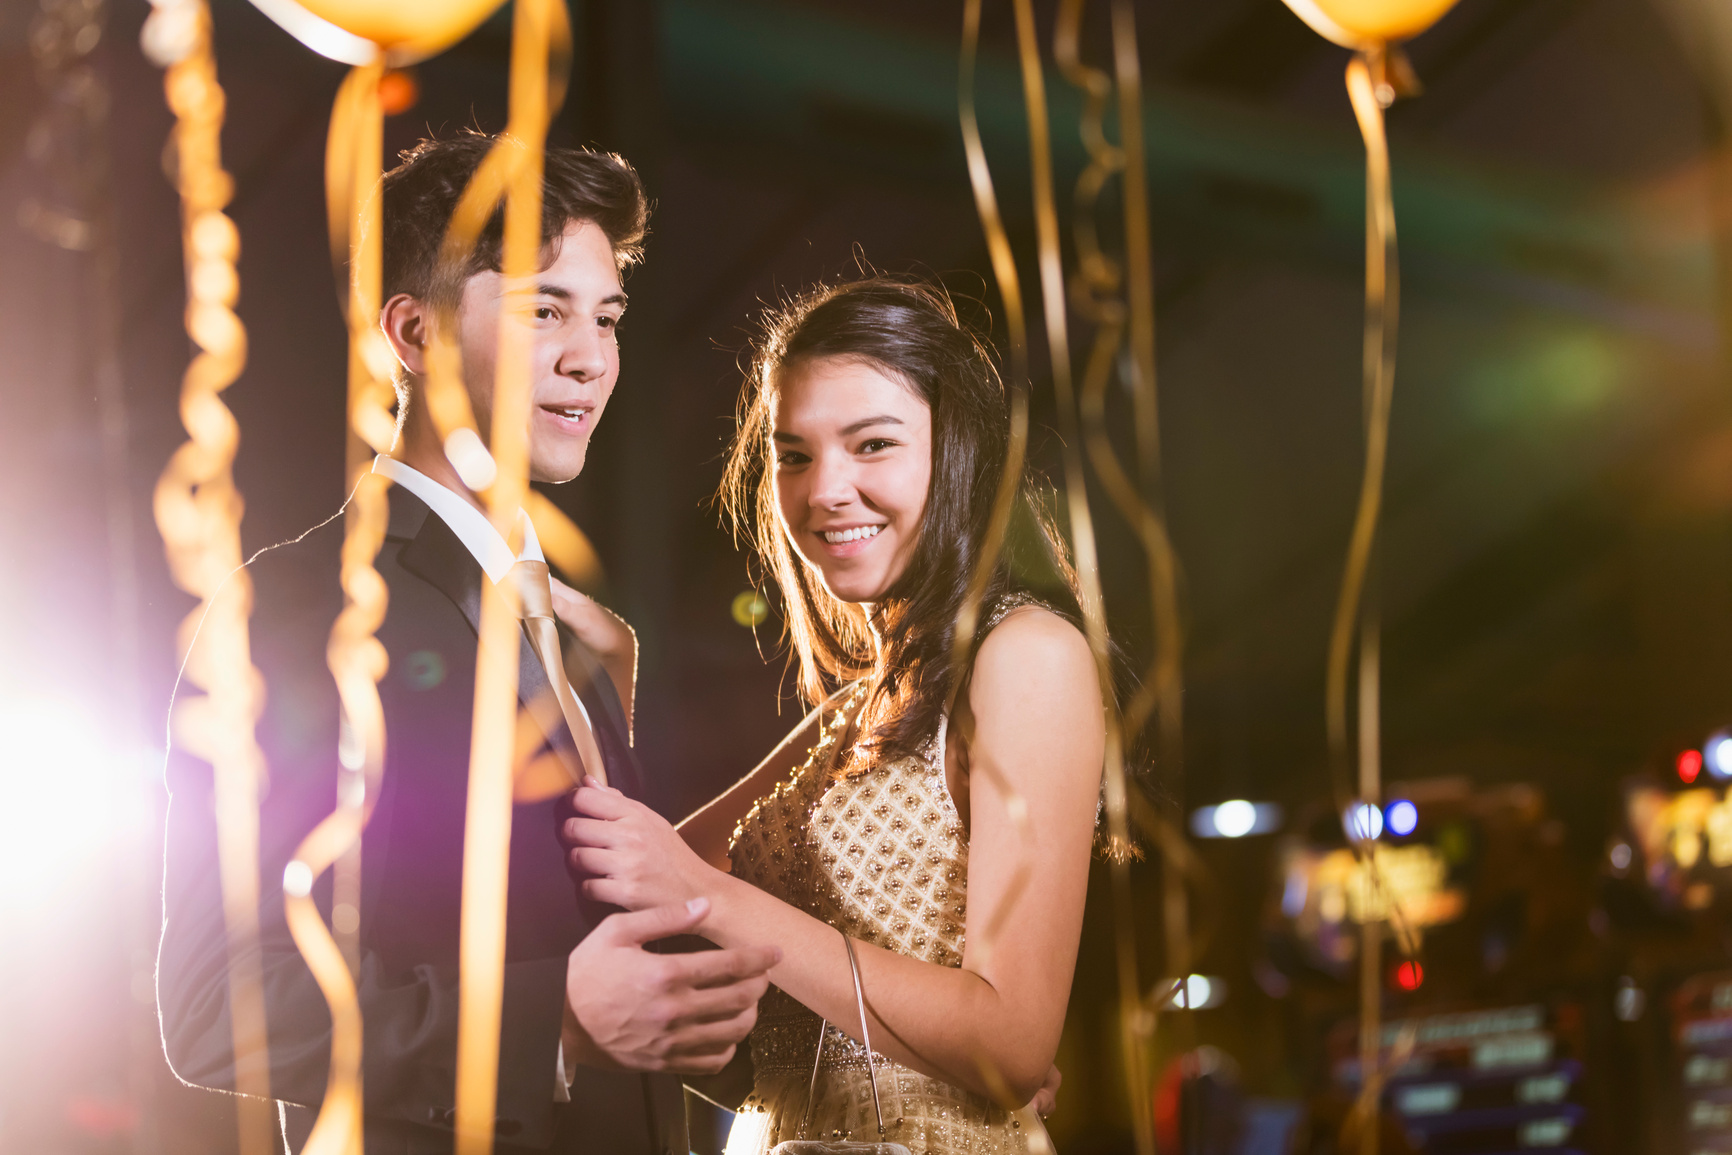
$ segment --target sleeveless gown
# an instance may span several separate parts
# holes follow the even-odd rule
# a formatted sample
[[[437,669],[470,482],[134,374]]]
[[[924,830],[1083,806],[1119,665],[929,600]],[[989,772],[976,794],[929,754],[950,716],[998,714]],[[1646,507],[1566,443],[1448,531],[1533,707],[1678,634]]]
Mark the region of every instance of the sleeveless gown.
[[[858,685],[822,731],[805,764],[755,805],[736,828],[730,846],[732,873],[857,939],[936,965],[959,967],[963,958],[968,866],[967,836],[944,779],[944,725],[919,754],[838,781],[832,775],[841,736],[864,699],[864,685]],[[865,1047],[825,1025],[816,1085],[803,1134],[821,1019],[773,985],[763,1000],[751,1043],[755,1072],[754,1092],[737,1114],[725,1155],[760,1155],[777,1143],[794,1138],[879,1142]],[[1033,1111],[1008,1112],[991,1101],[873,1054],[887,1142],[901,1143],[915,1155],[1023,1155],[1052,1149]]]

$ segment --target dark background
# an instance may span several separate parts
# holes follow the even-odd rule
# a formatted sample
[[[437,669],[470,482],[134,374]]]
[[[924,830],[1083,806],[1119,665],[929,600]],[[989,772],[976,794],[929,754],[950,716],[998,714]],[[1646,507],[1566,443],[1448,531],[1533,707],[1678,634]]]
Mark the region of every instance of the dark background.
[[[1732,433],[1723,361],[1723,132],[1660,7],[1637,0],[1465,0],[1411,49],[1426,93],[1390,113],[1405,295],[1381,584],[1387,777],[1533,783],[1570,870],[1588,880],[1599,870],[1621,779],[1732,718]],[[684,782],[694,803],[750,766],[799,715],[771,622],[754,637],[728,610],[750,576],[710,502],[740,383],[737,361],[762,303],[863,264],[941,276],[979,318],[1001,318],[962,161],[954,94],[960,5],[923,0],[573,0],[576,73],[552,140],[619,150],[638,166],[656,203],[646,265],[630,277],[620,382],[582,479],[552,494],[594,538],[607,572],[602,597],[637,626],[643,644],[638,731],[647,764]],[[0,683],[12,719],[70,714],[134,759],[108,778],[74,775],[52,749],[0,741],[8,833],[68,830],[65,874],[20,851],[7,858],[0,928],[0,1151],[225,1151],[233,1142],[221,1100],[176,1086],[154,1053],[149,988],[157,793],[147,752],[162,734],[177,623],[191,603],[169,583],[148,507],[153,481],[182,435],[174,402],[187,354],[176,199],[160,161],[170,122],[158,72],[136,48],[145,5],[116,0],[92,59],[110,110],[98,147],[111,165],[126,457],[101,439],[92,365],[103,308],[92,256],[45,241],[25,209],[60,197],[51,100],[31,65],[32,3],[3,0],[0,29]],[[1183,576],[1187,807],[1243,796],[1300,807],[1325,795],[1322,656],[1359,474],[1364,161],[1340,79],[1347,59],[1273,0],[1137,3],[1147,98],[1165,486]],[[344,344],[324,235],[323,134],[342,67],[315,57],[246,4],[216,0],[217,60],[229,102],[223,161],[234,175],[248,369],[225,397],[239,417],[247,550],[294,536],[341,502]],[[1203,846],[1215,939],[1196,969],[1227,977],[1233,995],[1194,1029],[1236,1056],[1254,1092],[1298,1096],[1317,1076],[1302,1029],[1252,977],[1273,870],[1266,841]],[[1111,950],[1096,887],[1061,1065],[1067,1076],[1053,1130],[1065,1150],[1121,1150],[1125,1114],[1113,1053]],[[503,127],[509,13],[416,71],[420,102],[387,124],[388,152],[430,131]],[[1032,294],[1027,156],[1007,5],[988,4],[979,91],[983,132]],[[1140,557],[1125,527],[1096,496],[1114,634],[1136,655],[1150,645]],[[112,606],[105,480],[121,487],[135,532],[141,607],[136,671]],[[1077,93],[1048,69],[1063,203],[1081,162]],[[1034,348],[1038,464],[1056,474],[1044,347]],[[1138,867],[1147,982],[1160,973],[1153,867]],[[1104,12],[1095,4],[1086,51],[1103,60]]]

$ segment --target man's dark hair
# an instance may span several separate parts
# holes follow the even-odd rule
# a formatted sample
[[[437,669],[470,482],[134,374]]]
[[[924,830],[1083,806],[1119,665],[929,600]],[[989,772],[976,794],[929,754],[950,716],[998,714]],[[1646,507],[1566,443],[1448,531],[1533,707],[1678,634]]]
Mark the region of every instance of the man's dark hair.
[[[460,275],[451,283],[436,283],[436,268],[443,236],[468,182],[499,138],[469,130],[452,138],[425,140],[400,154],[401,163],[383,177],[383,256],[382,301],[400,293],[453,306],[465,280],[479,272],[500,270],[504,215],[502,204],[491,216]],[[607,236],[621,270],[640,260],[650,210],[640,179],[631,165],[618,155],[584,149],[548,148],[545,153],[542,235],[547,257],[555,257],[563,234],[573,222],[591,221]]]

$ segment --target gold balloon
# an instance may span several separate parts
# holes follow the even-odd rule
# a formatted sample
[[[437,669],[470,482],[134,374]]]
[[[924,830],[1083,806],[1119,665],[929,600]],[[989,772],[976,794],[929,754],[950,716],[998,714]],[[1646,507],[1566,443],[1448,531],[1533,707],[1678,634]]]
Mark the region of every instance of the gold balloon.
[[[1288,6],[1315,31],[1342,46],[1362,50],[1410,39],[1428,29],[1454,5],[1457,0],[1285,0]]]
[[[462,39],[502,5],[503,0],[276,0],[253,0],[254,5],[312,50],[331,58],[356,65],[368,62],[382,50],[392,64],[406,64],[437,54]]]

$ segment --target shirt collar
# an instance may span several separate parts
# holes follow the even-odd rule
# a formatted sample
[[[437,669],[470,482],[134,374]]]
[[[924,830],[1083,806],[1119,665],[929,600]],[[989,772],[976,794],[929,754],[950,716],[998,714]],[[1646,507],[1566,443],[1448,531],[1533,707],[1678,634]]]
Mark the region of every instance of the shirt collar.
[[[532,521],[520,511],[519,516],[523,537],[521,550],[514,555],[486,515],[452,490],[395,458],[380,454],[374,461],[373,471],[400,485],[425,503],[458,538],[492,581],[497,585],[517,561],[545,561]]]

